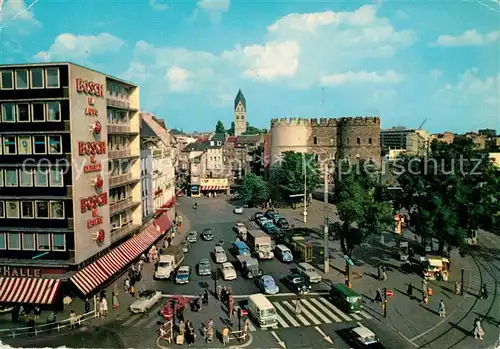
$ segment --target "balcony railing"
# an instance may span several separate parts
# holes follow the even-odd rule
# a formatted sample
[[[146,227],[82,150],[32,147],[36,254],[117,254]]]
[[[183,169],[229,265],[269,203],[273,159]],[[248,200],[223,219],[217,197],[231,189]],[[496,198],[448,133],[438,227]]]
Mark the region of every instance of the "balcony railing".
[[[108,124],[107,127],[108,134],[119,133],[131,133],[131,129],[129,124]]]
[[[128,149],[118,150],[110,150],[109,153],[108,157],[111,159],[116,159],[134,157],[139,155],[134,155],[133,156],[132,151],[129,147]]]
[[[114,242],[140,229],[141,225],[137,224],[128,223],[128,224],[120,228],[111,231],[111,241]]]
[[[121,174],[123,175],[110,176],[109,180],[109,184],[110,188],[111,188],[123,185],[128,183],[141,181],[139,180],[141,179],[133,177],[132,174]]]
[[[121,201],[115,203],[111,203],[110,206],[110,215],[114,215],[115,214],[123,211],[129,208],[140,205],[140,203],[139,202],[135,202],[132,198],[128,198]]]

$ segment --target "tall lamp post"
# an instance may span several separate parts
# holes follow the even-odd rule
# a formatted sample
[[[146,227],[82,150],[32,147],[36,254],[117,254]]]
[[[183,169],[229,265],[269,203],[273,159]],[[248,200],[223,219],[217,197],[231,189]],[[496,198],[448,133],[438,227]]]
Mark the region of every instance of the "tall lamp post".
[[[303,221],[305,223],[307,223],[307,186],[306,159],[305,153],[303,153],[303,162],[304,182],[304,202]]]

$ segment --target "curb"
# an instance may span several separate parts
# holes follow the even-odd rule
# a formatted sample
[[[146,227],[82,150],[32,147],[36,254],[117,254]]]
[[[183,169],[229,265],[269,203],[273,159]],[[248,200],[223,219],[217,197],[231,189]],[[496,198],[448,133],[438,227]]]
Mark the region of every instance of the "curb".
[[[237,345],[227,346],[227,348],[237,349],[238,348],[242,348],[250,346],[253,342],[253,338],[252,334],[248,333],[248,338],[247,342],[240,345]],[[158,348],[163,349],[171,349],[171,347],[165,346],[160,344],[161,337],[157,337],[156,344]],[[176,345],[176,346],[181,347],[180,345]]]

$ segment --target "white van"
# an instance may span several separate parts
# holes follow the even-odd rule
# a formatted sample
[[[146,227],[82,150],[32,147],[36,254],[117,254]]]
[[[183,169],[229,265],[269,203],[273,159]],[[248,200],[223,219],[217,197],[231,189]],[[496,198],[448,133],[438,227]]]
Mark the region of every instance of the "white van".
[[[273,327],[278,325],[277,316],[276,310],[270,301],[266,297],[265,295],[259,293],[252,295],[248,298],[248,310],[250,314],[258,323],[259,327],[264,328]]]
[[[214,254],[216,263],[224,263],[228,261],[226,253],[223,247],[221,246],[216,246],[214,250]]]

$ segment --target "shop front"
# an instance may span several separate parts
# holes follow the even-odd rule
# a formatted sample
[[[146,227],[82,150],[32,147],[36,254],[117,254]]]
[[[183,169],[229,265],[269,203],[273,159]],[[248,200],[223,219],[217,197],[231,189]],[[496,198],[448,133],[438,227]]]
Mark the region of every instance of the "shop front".
[[[229,194],[229,180],[226,178],[206,178],[200,180],[200,192],[209,197],[215,197],[219,195]]]

